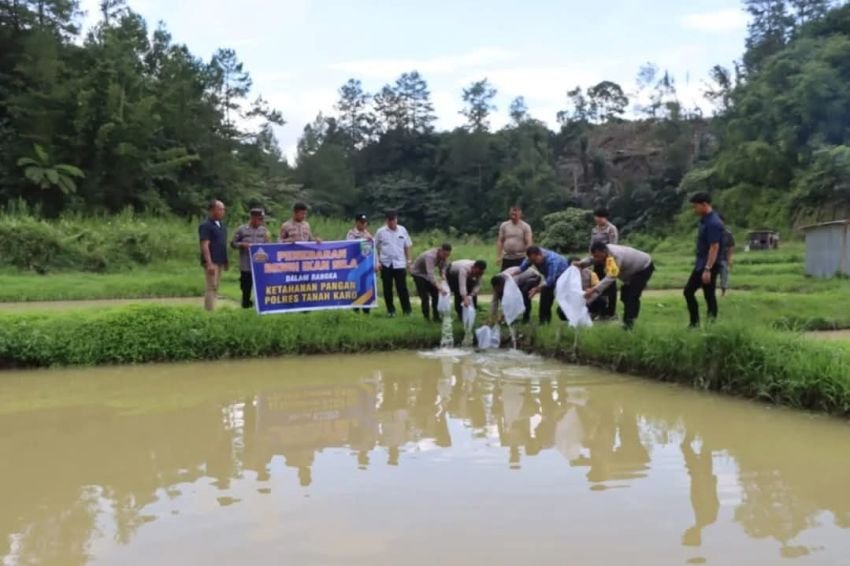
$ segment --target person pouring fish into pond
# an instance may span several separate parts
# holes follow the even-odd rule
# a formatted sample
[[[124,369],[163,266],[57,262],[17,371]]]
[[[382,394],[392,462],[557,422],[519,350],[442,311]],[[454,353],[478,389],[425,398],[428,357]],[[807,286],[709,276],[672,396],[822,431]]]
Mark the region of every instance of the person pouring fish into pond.
[[[424,252],[415,260],[411,271],[421,303],[421,308],[424,318],[436,322],[442,322],[438,309],[439,298],[441,294],[445,295],[449,292],[441,283],[447,280],[448,260],[452,252],[452,245],[445,242],[442,246]]]
[[[450,290],[454,296],[454,307],[459,320],[463,320],[463,309],[473,305],[477,311],[478,305],[478,295],[480,290],[482,278],[487,268],[487,263],[482,260],[462,260],[452,261],[447,270],[447,280]]]
[[[551,323],[552,315],[552,308],[555,302],[555,289],[559,278],[566,271],[569,266],[565,258],[553,251],[536,246],[532,246],[527,249],[527,257],[513,274],[515,279],[533,267],[541,274],[541,283],[527,291],[528,298],[532,300],[535,295],[540,295],[539,316],[539,321],[542,326]],[[559,318],[565,322],[566,317],[559,306],[557,312]]]
[[[624,307],[623,324],[625,329],[632,329],[639,315],[642,295],[655,270],[652,258],[648,253],[630,247],[617,245],[607,245],[601,242],[595,242],[591,247],[591,256],[573,264],[580,268],[585,268],[595,265],[604,266],[604,278],[595,286],[585,291],[585,298],[591,302],[596,298],[604,295],[609,286],[615,283],[618,279],[622,282],[621,297]]]

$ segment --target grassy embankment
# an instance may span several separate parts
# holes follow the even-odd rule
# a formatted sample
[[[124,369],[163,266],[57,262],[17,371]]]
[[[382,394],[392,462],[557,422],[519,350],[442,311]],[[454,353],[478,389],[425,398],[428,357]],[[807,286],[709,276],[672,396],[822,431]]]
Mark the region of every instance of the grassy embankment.
[[[0,214],[0,290],[0,302],[100,299],[128,299],[158,297],[200,297],[203,293],[203,278],[198,262],[196,223],[177,219],[149,218],[139,215],[124,214],[100,219],[70,217],[48,222],[23,214]],[[805,277],[803,271],[803,246],[799,243],[793,243],[776,252],[739,253],[732,282],[736,289],[792,293],[806,292],[839,291],[847,287],[845,280],[817,281]],[[690,239],[662,242],[652,250],[658,269],[651,286],[655,289],[680,289],[688,276],[693,245]],[[495,246],[490,239],[459,237],[434,232],[414,235],[415,254],[446,239],[455,245],[454,258],[485,259],[495,271]],[[327,240],[343,238],[349,227],[348,222],[313,218],[314,232]],[[236,300],[239,295],[236,256],[233,251],[234,268],[223,277],[221,296]],[[229,218],[231,232],[242,219]],[[279,220],[269,218],[269,225],[274,229]],[[485,278],[484,293],[489,292],[489,278]]]
[[[69,365],[89,365],[204,360],[302,354],[377,351],[434,347],[439,341],[439,327],[414,318],[392,320],[379,316],[367,317],[349,312],[324,312],[301,315],[261,317],[235,309],[209,314],[193,307],[137,306],[90,312],[11,315],[0,316],[0,368]],[[612,369],[774,403],[850,416],[850,344],[812,342],[792,333],[746,323],[730,309],[728,318],[738,318],[737,322],[722,322],[706,330],[687,332],[669,316],[655,317],[649,312],[636,331],[629,333],[610,325],[581,331],[578,337],[564,327],[520,329],[524,348],[560,359],[603,366]],[[647,311],[663,309],[658,304]]]

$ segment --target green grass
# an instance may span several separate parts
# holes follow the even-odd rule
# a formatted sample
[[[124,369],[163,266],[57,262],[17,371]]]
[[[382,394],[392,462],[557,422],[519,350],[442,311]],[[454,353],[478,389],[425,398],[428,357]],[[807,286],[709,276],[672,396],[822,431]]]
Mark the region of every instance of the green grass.
[[[0,214],[0,245],[5,251],[0,257],[0,302],[93,299],[129,299],[155,297],[183,297],[200,296],[204,289],[203,275],[198,266],[197,222],[127,213],[101,218],[67,216],[50,222],[24,214]],[[847,288],[847,280],[816,280],[804,276],[804,246],[798,242],[789,242],[777,251],[738,253],[731,280],[733,289],[794,293],[817,293]],[[658,269],[650,286],[656,289],[681,289],[689,277],[693,259],[693,239],[671,238],[655,245],[651,251]],[[464,236],[433,231],[414,235],[414,256],[445,241],[454,244],[453,259],[484,259],[490,267],[482,285],[483,293],[490,293],[489,276],[497,271],[494,237]],[[314,233],[325,240],[343,239],[351,223],[338,219],[310,218]],[[232,252],[233,271],[225,275],[221,288],[223,295],[235,299],[239,295],[236,253]],[[232,210],[227,222],[231,231],[245,220]],[[269,217],[268,226],[275,233],[281,219]],[[371,227],[373,232],[381,226],[377,219]],[[635,236],[634,241],[648,240]]]
[[[321,312],[299,315],[258,317],[254,312],[237,309],[224,309],[211,314],[192,307],[133,306],[99,311],[0,315],[0,367],[40,367],[62,365],[97,365],[273,356],[291,354],[347,353],[429,347],[440,341],[440,327],[412,318],[388,319],[384,317],[368,317],[348,311]]]
[[[136,306],[95,311],[0,315],[0,367],[10,368],[145,363],[247,358],[299,354],[349,353],[435,347],[440,342],[439,326],[425,323],[419,317],[392,319],[376,315],[369,317],[346,311],[259,317],[252,312],[230,309],[209,313],[193,307]],[[850,345],[842,343],[820,343],[770,327],[768,305],[761,304],[761,325],[746,315],[731,316],[738,321],[721,322],[703,331],[685,331],[672,314],[643,318],[635,332],[626,332],[616,326],[604,325],[574,333],[562,325],[543,328],[532,326],[519,329],[523,345],[530,350],[569,361],[600,365],[616,371],[627,372],[774,403],[850,416]]]
[[[608,326],[580,332],[577,338],[572,331],[547,329],[531,336],[528,348],[547,355],[570,361],[602,366],[614,371],[638,374],[664,381],[672,381],[709,391],[715,391],[793,407],[819,411],[845,416],[850,415],[850,345],[839,343],[819,343],[805,340],[793,334],[745,324],[720,323],[704,331],[684,331],[676,325],[663,324],[643,325],[632,333]]]

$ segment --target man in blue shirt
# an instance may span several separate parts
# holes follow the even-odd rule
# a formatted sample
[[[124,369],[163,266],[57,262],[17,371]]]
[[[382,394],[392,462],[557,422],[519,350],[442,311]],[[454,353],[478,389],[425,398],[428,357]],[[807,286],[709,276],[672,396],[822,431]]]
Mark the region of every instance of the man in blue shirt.
[[[695,214],[701,218],[698,232],[695,267],[684,290],[684,294],[687,304],[690,317],[690,326],[697,329],[700,325],[699,306],[696,299],[696,291],[702,289],[707,306],[708,318],[712,320],[717,319],[718,311],[716,295],[716,285],[720,267],[720,253],[725,231],[725,226],[717,213],[713,210],[711,197],[706,193],[697,193],[690,200]]]
[[[521,264],[517,275],[526,271],[533,266],[542,275],[542,282],[528,291],[529,300],[535,296],[540,293],[539,320],[541,324],[550,324],[552,316],[551,312],[555,299],[555,290],[558,278],[566,271],[569,266],[565,258],[555,252],[531,245],[527,250],[527,257]],[[558,307],[558,315],[561,320],[566,320],[565,316]]]
[[[220,200],[214,200],[209,207],[209,217],[198,227],[201,255],[200,254],[201,265],[205,268],[206,282],[205,305],[206,310],[210,311],[214,310],[222,271],[228,269],[227,242],[227,231],[223,221],[225,213],[225,206]]]

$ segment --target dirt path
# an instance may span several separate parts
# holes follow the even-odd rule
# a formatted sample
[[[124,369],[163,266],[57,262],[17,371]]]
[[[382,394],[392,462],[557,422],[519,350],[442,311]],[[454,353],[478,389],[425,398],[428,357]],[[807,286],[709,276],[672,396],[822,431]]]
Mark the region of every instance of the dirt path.
[[[16,302],[0,302],[0,313],[41,312],[51,312],[113,308],[141,304],[149,304],[179,306],[203,306],[203,297],[188,297],[184,298],[147,298],[125,299],[75,300],[51,301]],[[682,291],[678,289],[649,289],[644,294],[644,298],[671,298],[681,296]],[[220,298],[218,302],[218,308],[238,308],[237,302],[226,298]],[[492,295],[486,294],[479,297],[481,302],[488,303],[492,300]],[[410,298],[415,305],[419,303],[418,297],[414,296]],[[383,306],[383,299],[379,296],[379,304]],[[736,295],[747,291],[734,291]]]
[[[179,306],[196,306],[200,308],[203,306],[203,297],[189,297],[187,298],[147,298],[125,299],[84,300],[62,301],[47,301],[0,303],[0,313],[48,312],[99,309],[120,307],[130,305],[149,304]],[[228,299],[219,299],[217,308],[233,308],[237,306],[235,302]]]

